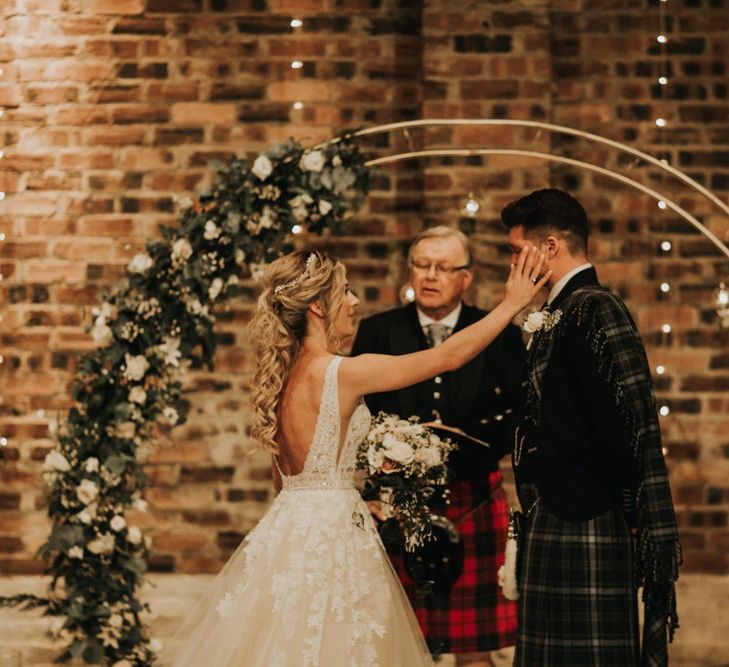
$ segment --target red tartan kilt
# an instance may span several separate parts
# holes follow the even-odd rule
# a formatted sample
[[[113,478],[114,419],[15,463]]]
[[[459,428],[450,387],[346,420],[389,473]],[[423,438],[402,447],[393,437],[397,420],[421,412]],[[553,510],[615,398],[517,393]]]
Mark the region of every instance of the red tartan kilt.
[[[450,503],[445,512],[446,516],[457,525],[463,538],[464,548],[464,565],[462,574],[454,584],[447,598],[425,596],[417,592],[413,583],[404,568],[402,551],[389,551],[390,558],[410,599],[423,632],[432,651],[439,653],[464,653],[489,651],[514,644],[517,624],[516,604],[505,599],[497,582],[497,571],[504,561],[504,551],[508,525],[508,507],[505,494],[501,486],[501,473],[497,471],[489,475],[488,482],[460,481],[450,485]],[[483,504],[467,516],[472,509],[484,500]]]

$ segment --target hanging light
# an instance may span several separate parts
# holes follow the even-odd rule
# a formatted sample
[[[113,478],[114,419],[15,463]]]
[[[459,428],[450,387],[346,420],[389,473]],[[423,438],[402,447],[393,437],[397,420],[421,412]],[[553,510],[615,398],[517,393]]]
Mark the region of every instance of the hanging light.
[[[292,105],[293,109],[298,110],[304,109],[303,108],[304,106],[303,102],[299,101],[295,101]]]
[[[714,300],[717,314],[719,318],[722,328],[729,328],[729,291],[724,282],[721,282],[715,294]]]
[[[659,200],[657,204],[658,208],[662,210],[664,210],[666,209],[668,205],[667,204],[664,200]]]
[[[672,245],[670,241],[666,240],[663,240],[660,245],[660,249],[664,252],[670,252],[672,248]]]
[[[460,208],[460,213],[466,217],[473,218],[479,213],[481,206],[479,200],[475,197],[473,193],[469,193],[466,198],[462,202]]]
[[[303,26],[303,21],[300,19],[295,18],[290,21],[290,26],[295,29]]]
[[[656,126],[661,127],[661,128],[666,127],[667,123],[666,119],[662,118],[657,118],[655,121]]]
[[[655,370],[657,375],[661,375],[665,374],[666,370],[665,366],[663,365],[657,365]]]
[[[670,284],[666,282],[662,282],[660,285],[660,289],[664,294],[669,292],[670,290]]]
[[[303,229],[304,228],[300,225],[296,224],[297,225],[293,225],[291,230],[293,234],[298,234],[302,233]]]
[[[292,60],[290,67],[295,70],[297,70],[303,68],[303,62],[300,60],[294,60],[293,62]]]
[[[414,289],[411,284],[407,282],[399,289],[399,298],[401,303],[405,304],[413,302],[415,298],[415,293]]]
[[[668,39],[666,35],[661,34],[657,36],[656,39],[658,43],[663,44],[667,43]]]
[[[670,410],[669,406],[665,405],[662,405],[659,410],[659,414],[662,416],[666,416],[670,414]]]

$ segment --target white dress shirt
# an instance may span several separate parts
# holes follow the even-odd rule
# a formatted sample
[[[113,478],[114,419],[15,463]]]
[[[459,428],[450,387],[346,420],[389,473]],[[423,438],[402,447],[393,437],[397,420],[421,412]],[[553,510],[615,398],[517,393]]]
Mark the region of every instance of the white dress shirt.
[[[455,309],[450,312],[447,316],[439,320],[435,320],[427,315],[418,308],[417,311],[418,319],[421,327],[425,332],[427,326],[436,323],[442,324],[450,328],[452,332],[456,325],[460,316],[462,308],[462,304],[460,301]]]

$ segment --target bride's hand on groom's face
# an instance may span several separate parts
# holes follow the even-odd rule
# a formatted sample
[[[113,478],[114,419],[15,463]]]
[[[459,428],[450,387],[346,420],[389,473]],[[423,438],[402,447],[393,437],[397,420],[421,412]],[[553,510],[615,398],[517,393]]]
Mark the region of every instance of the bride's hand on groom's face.
[[[529,304],[536,295],[548,281],[552,273],[551,269],[542,274],[545,258],[535,246],[523,248],[518,257],[516,262],[511,264],[511,269],[506,284],[506,294],[504,300],[512,303],[520,310]]]

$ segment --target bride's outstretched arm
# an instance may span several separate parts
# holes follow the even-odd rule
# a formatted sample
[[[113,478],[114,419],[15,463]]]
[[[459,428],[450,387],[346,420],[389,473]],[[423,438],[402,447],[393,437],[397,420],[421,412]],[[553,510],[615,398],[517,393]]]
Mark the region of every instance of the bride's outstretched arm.
[[[372,354],[365,354],[345,359],[341,364],[339,372],[340,387],[348,393],[360,396],[372,393],[396,390],[418,383],[441,373],[461,367],[493,341],[521,310],[529,304],[551,275],[551,271],[547,272],[538,280],[545,257],[538,253],[535,247],[523,250],[516,263],[511,266],[504,299],[489,313],[477,322],[452,335],[442,344],[434,348],[400,356]]]

